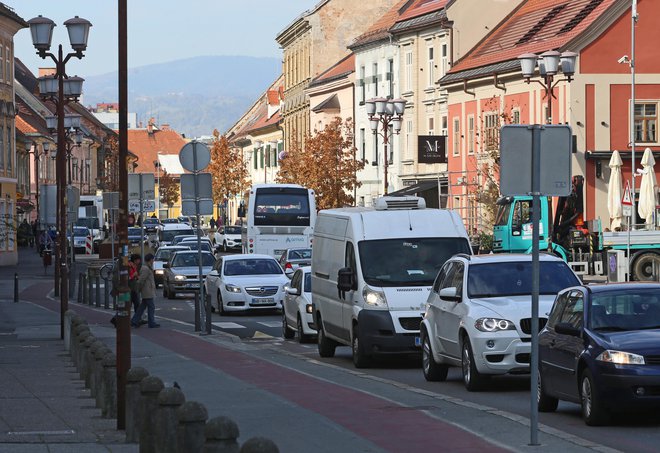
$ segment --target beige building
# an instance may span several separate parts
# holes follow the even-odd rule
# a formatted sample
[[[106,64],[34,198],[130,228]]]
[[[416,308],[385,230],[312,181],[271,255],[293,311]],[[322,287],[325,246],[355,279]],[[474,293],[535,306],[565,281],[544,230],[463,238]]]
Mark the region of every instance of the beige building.
[[[352,53],[335,64],[312,81],[309,88],[305,92],[309,100],[310,106],[310,125],[312,132],[324,130],[325,126],[340,117],[343,121],[354,119],[354,107],[355,65],[355,57]]]
[[[332,65],[348,54],[347,46],[359,35],[371,25],[374,19],[379,17],[393,5],[396,0],[374,0],[367,2],[357,2],[353,0],[322,0],[313,8],[303,13],[277,35],[276,40],[283,50],[284,97],[285,101],[282,113],[282,123],[284,131],[284,142],[287,148],[292,142],[302,142],[304,135],[312,131],[310,120],[310,102],[305,93],[311,81]]]

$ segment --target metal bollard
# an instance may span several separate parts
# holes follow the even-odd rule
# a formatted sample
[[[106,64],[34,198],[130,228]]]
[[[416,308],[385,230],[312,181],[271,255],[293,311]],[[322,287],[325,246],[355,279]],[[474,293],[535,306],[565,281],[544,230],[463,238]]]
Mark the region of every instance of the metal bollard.
[[[127,374],[125,410],[126,420],[126,443],[138,443],[140,435],[140,426],[141,418],[140,414],[141,396],[140,388],[141,382],[150,375],[145,368],[139,367],[134,367],[129,370]]]
[[[86,278],[87,280],[87,302],[90,306],[92,305],[93,291],[93,279],[92,279],[90,270],[88,269]]]
[[[117,418],[117,400],[116,371],[116,356],[110,352],[104,356],[102,363],[103,368],[101,389],[102,387],[102,416],[106,418]]]
[[[164,387],[162,380],[154,376],[149,376],[142,380],[140,387],[141,396],[140,415],[139,453],[157,453],[155,446],[155,427],[152,418],[152,414],[154,414],[158,408],[158,395]]]
[[[68,295],[69,299],[73,299],[74,295],[75,287],[75,275],[76,267],[75,263],[71,263],[71,268],[68,274],[69,281],[68,285],[69,289],[68,288],[69,293]]]
[[[110,292],[109,287],[110,283],[109,279],[104,279],[104,307],[105,309],[109,309],[109,298]]]
[[[72,319],[74,314],[71,310],[67,310],[64,315],[64,332],[63,330],[64,338],[64,348],[67,353],[70,349],[70,344],[73,325],[72,327]]]
[[[18,275],[19,274],[15,273],[14,278],[14,303],[18,303],[19,301],[19,280]]]
[[[236,423],[231,419],[227,417],[217,417],[208,421],[205,428],[205,441],[202,453],[239,453],[239,445],[237,441],[239,434],[239,429]]]
[[[95,305],[100,308],[101,304],[101,299],[100,276],[97,274],[95,277],[95,283],[96,287],[95,296]]]
[[[158,396],[158,408],[156,414],[154,438],[156,451],[160,453],[177,453],[177,429],[178,425],[177,410],[185,401],[185,397],[182,391],[173,387],[162,389]]]
[[[78,283],[77,292],[77,300],[78,304],[82,304],[83,302],[83,274],[79,273]]]
[[[182,406],[177,409],[178,426],[177,431],[177,444],[179,452],[200,453],[205,443],[205,427],[208,416],[208,412],[203,404],[196,402],[185,402]]]
[[[83,304],[88,306],[89,302],[90,294],[89,289],[88,280],[87,273],[83,274]]]
[[[279,453],[279,449],[273,441],[269,439],[261,437],[254,437],[245,442],[241,448],[239,453]]]

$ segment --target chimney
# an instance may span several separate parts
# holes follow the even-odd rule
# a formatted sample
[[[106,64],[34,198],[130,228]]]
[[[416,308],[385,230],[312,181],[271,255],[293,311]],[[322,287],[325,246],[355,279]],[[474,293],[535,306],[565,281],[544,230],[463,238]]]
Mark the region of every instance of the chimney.
[[[166,123],[165,123],[160,126],[160,130],[165,131],[171,130],[170,129],[170,125]]]
[[[154,132],[155,120],[153,117],[149,119],[147,126],[147,130],[148,134],[153,134]]]
[[[39,68],[38,75],[38,77],[51,76],[56,74],[56,68],[46,67],[48,68]]]

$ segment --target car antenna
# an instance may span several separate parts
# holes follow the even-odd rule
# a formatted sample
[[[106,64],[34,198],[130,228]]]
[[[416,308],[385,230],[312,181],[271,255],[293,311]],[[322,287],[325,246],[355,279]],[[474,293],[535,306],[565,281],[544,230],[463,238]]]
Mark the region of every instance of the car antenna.
[[[412,222],[411,224],[410,210],[407,210],[409,223],[409,230],[412,231],[413,231]]]

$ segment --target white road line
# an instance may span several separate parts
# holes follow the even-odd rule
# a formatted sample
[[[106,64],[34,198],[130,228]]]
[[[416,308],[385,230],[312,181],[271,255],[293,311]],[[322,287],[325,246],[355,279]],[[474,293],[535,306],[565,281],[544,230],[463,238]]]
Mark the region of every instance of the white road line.
[[[247,328],[244,326],[236,323],[230,322],[215,322],[211,324],[222,329],[234,329]]]
[[[281,327],[282,323],[281,321],[267,321],[263,322],[259,322],[257,323],[266,327],[272,328]]]

